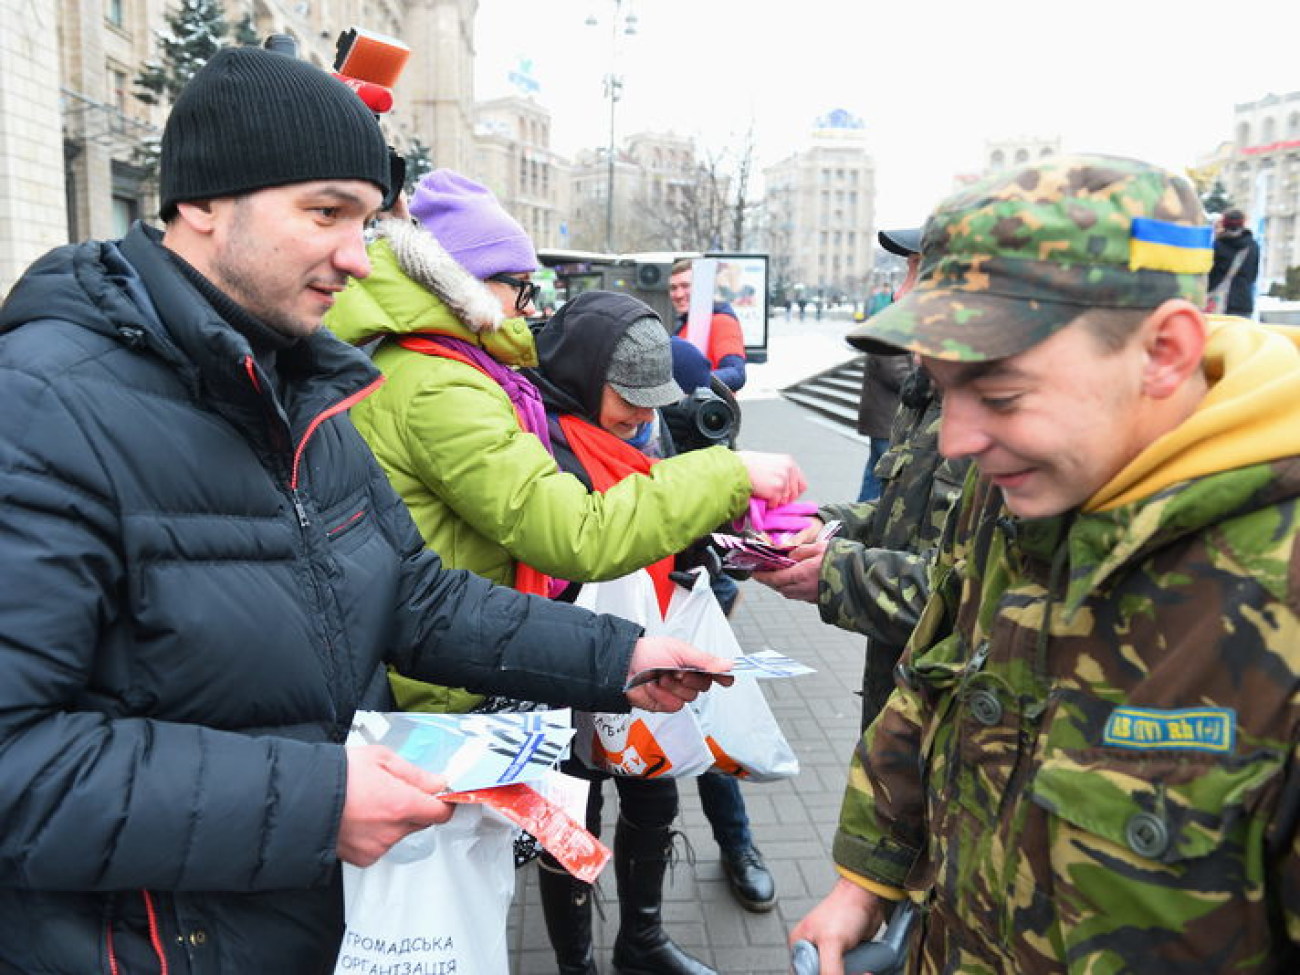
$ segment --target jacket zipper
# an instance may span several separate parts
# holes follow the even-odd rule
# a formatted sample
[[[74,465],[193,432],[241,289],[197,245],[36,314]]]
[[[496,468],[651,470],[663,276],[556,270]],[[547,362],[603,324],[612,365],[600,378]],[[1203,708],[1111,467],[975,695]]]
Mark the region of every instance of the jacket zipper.
[[[384,383],[386,377],[380,376],[370,384],[322,411],[312,418],[294,449],[289,474],[287,489],[303,538],[303,545],[309,545],[305,531],[312,524],[299,488],[301,464],[308,443],[316,431],[329,419],[349,409],[356,403],[373,393]],[[331,681],[330,717],[335,739],[342,742],[348,730],[340,724],[338,702],[335,697],[339,681]],[[320,625],[319,630],[327,657],[337,674],[341,665],[328,626]],[[319,581],[313,561],[309,557],[308,566],[317,606],[323,608],[325,604],[324,588]],[[245,358],[245,369],[256,391],[262,395],[262,386],[257,377],[255,360],[250,356]]]

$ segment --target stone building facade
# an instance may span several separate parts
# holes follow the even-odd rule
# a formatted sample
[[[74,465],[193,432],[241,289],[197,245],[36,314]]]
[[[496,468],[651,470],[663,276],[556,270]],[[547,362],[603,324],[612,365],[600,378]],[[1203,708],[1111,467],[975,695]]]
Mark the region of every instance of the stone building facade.
[[[477,103],[475,110],[476,164],[467,171],[494,191],[505,209],[519,221],[539,248],[568,248],[570,235],[567,220],[571,197],[571,166],[550,149],[551,113],[532,98],[524,96],[509,96]]]
[[[789,299],[823,303],[860,297],[869,286],[875,242],[875,164],[867,149],[863,124],[845,113],[834,112],[820,120],[809,146],[764,170],[766,221],[772,285],[785,291]]]
[[[1300,266],[1300,97],[1300,90],[1281,95],[1271,94],[1254,102],[1240,104],[1235,107],[1233,137],[1220,173],[1224,187],[1231,202],[1247,213],[1248,223],[1261,245],[1260,291],[1265,292],[1271,282],[1283,280],[1287,268]]]
[[[0,34],[0,299],[30,262],[49,248],[76,239],[118,237],[133,219],[156,216],[156,193],[136,164],[138,146],[160,134],[167,108],[147,105],[134,94],[134,82],[145,60],[156,56],[155,31],[163,28],[170,5],[164,0],[0,0],[4,29]],[[232,25],[247,15],[259,37],[279,32],[295,38],[301,56],[327,68],[333,63],[336,38],[342,30],[356,25],[401,39],[412,48],[411,60],[394,90],[396,105],[382,122],[394,145],[406,149],[417,136],[430,150],[436,164],[468,171],[476,162],[473,123],[473,28],[479,0],[224,0],[225,17]]]

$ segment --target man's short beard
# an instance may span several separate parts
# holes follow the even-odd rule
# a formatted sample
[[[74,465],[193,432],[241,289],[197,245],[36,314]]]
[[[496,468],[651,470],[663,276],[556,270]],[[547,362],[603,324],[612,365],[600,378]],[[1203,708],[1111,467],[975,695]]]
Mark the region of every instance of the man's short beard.
[[[226,294],[246,311],[269,329],[290,338],[303,338],[316,330],[316,323],[303,321],[293,316],[284,314],[269,306],[263,297],[261,285],[242,269],[228,263],[220,256],[213,263],[213,268],[219,274]]]
[[[276,309],[266,293],[266,286],[255,276],[258,268],[249,266],[248,262],[240,259],[250,253],[255,253],[249,228],[249,211],[256,203],[246,195],[235,197],[233,219],[227,247],[213,257],[212,266],[228,296],[269,329],[287,337],[297,339],[313,334],[320,321],[304,321]]]

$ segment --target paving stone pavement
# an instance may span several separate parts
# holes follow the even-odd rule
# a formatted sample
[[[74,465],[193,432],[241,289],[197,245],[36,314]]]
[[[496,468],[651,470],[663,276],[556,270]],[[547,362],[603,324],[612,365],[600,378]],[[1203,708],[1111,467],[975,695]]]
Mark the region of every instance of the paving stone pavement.
[[[683,857],[671,871],[665,887],[665,927],[680,946],[725,975],[784,975],[789,971],[788,930],[829,890],[835,876],[828,857],[849,755],[857,734],[863,638],[821,623],[815,606],[789,601],[753,581],[741,582],[741,598],[732,622],[742,648],[774,647],[817,669],[817,674],[763,683],[770,705],[801,763],[797,777],[779,783],[742,784],[754,838],[775,878],[779,902],[769,914],[749,914],[732,899],[693,782],[682,782],[679,826],[695,852],[693,865]],[[842,501],[856,496],[867,454],[866,442],[780,397],[743,400],[742,448],[790,452],[798,459],[810,483],[807,500]],[[508,931],[512,975],[554,975],[556,967],[544,928],[533,865],[520,870]],[[612,864],[598,882],[597,898],[605,918],[597,917],[597,963],[602,974],[613,975],[609,957],[618,924]],[[618,802],[607,784],[605,839],[612,837],[612,818]]]

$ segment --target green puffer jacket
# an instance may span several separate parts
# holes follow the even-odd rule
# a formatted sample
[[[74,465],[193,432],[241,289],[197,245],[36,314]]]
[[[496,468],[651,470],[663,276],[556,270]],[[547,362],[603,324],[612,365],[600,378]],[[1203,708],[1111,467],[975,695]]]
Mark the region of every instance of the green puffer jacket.
[[[847,870],[888,885],[925,892],[929,912],[913,969],[927,972],[1024,973],[1167,972],[1294,972],[1300,970],[1299,772],[1296,765],[1300,726],[1300,462],[1293,458],[1196,478],[1115,510],[1029,521],[1009,517],[988,482],[974,481],[946,529],[933,592],[905,658],[904,684],[859,746],[851,771],[833,856]]]
[[[373,360],[387,378],[383,387],[352,409],[352,420],[371,447],[426,540],[449,567],[464,568],[502,584],[513,585],[517,560],[562,580],[593,581],[618,577],[677,551],[743,511],[749,499],[749,480],[743,464],[725,447],[696,451],[657,464],[651,477],[631,477],[604,494],[591,494],[576,477],[561,473],[539,439],[521,429],[507,393],[487,375],[461,362],[407,350],[392,341],[379,341]],[[462,269],[429,234],[403,221],[384,221],[370,250],[372,276],[351,282],[325,320],[327,326],[348,343],[357,344],[415,332],[446,335],[478,344],[498,361],[512,367],[537,365],[532,336],[524,319],[503,319],[499,302],[485,286]],[[483,700],[462,690],[418,684],[393,675],[399,705],[408,710],[466,711]]]

